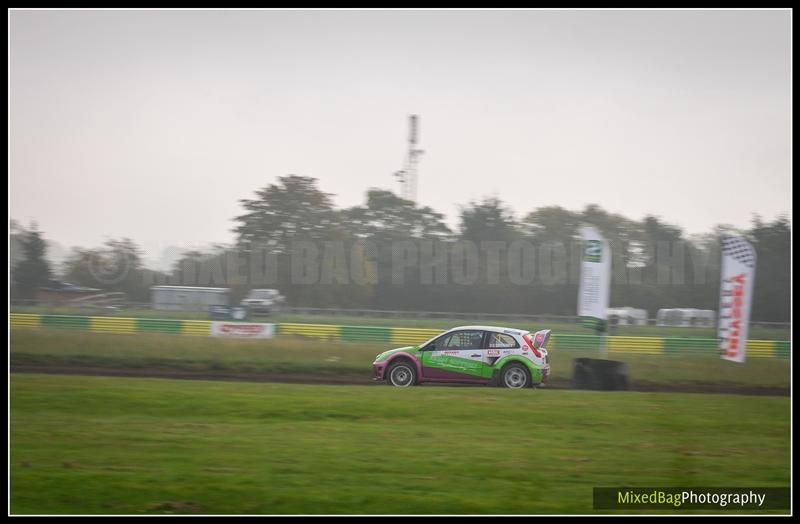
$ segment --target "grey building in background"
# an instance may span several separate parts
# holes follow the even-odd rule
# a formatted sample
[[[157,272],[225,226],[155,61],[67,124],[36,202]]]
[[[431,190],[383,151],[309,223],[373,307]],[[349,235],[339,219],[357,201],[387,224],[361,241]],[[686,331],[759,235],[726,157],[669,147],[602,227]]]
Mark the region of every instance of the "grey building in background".
[[[158,310],[206,311],[212,306],[228,306],[230,289],[223,288],[178,286],[151,286],[152,308]]]

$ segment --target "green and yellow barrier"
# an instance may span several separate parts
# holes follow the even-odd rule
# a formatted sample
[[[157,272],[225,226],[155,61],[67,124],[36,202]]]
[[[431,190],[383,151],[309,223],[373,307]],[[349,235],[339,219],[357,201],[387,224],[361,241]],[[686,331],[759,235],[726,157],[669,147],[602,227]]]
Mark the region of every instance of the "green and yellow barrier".
[[[21,327],[36,328],[41,327],[41,315],[35,314],[10,314],[10,326],[13,328],[17,327]]]
[[[192,336],[212,336],[212,321],[202,320],[179,320],[163,319],[31,314],[10,313],[10,328],[59,328],[76,329],[100,333],[162,333]],[[609,353],[629,353],[647,355],[710,354],[718,352],[718,340],[711,338],[675,337],[610,336],[605,339],[596,335],[564,334],[554,333],[548,346],[551,351],[568,351],[572,350],[599,351],[605,347]],[[294,323],[275,324],[275,336],[294,336],[325,340],[337,340],[347,342],[379,342],[393,347],[419,344],[439,334],[443,330],[429,329]],[[791,358],[791,341],[749,340],[746,349],[748,358]]]
[[[211,321],[191,320],[183,320],[180,334],[187,335],[196,335],[211,336],[211,327],[212,323]]]
[[[420,344],[441,333],[444,330],[407,328],[391,328],[391,341],[393,344],[404,345],[415,345]]]
[[[93,332],[106,333],[133,333],[137,332],[136,318],[99,317],[89,317],[89,330]]]
[[[180,334],[183,329],[183,321],[179,320],[163,319],[137,318],[137,332],[144,333],[150,332],[163,333]]]
[[[608,336],[607,346],[608,352],[619,352],[645,354],[659,355],[664,353],[664,340],[660,337],[613,336]]]
[[[278,324],[278,335],[293,335],[330,340],[339,340],[341,337],[341,326],[336,325],[316,324],[284,323]]]

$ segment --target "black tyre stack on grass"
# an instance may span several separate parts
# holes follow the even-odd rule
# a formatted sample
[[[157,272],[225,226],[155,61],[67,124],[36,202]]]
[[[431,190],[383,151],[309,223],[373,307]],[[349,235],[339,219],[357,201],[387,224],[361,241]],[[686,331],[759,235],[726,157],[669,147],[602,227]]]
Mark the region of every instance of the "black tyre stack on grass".
[[[628,390],[630,385],[629,374],[629,367],[627,363],[618,361],[586,358],[574,358],[573,379],[573,386],[577,389],[604,390]]]

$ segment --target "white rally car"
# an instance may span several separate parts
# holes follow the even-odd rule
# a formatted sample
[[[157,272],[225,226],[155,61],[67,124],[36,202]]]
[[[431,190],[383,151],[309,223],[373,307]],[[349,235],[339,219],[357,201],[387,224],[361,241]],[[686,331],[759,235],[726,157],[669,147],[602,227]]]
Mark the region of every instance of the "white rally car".
[[[520,388],[538,385],[545,381],[550,372],[549,357],[546,347],[551,330],[542,330],[535,333],[518,329],[489,326],[460,326],[447,331],[419,345],[393,349],[378,355],[373,364],[374,380],[384,380],[398,387],[405,387],[423,382],[455,382],[492,383],[510,388]]]

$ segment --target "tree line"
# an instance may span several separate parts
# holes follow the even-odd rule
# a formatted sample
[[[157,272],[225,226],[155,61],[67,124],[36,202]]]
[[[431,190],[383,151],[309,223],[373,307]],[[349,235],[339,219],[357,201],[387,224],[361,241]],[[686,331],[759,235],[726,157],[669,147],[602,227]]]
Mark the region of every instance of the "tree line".
[[[111,240],[98,249],[74,248],[59,274],[65,281],[110,291],[123,291],[130,301],[148,302],[151,285],[164,284],[230,287],[237,302],[250,288],[275,287],[285,295],[290,305],[308,307],[572,315],[576,314],[580,252],[579,229],[582,224],[593,224],[612,243],[612,307],[630,306],[646,309],[652,318],[659,308],[719,309],[719,236],[729,231],[745,236],[757,250],[757,262],[752,321],[788,321],[790,313],[790,221],[782,215],[767,223],[755,215],[746,231],[721,224],[706,234],[691,235],[653,215],[637,221],[590,204],[578,212],[553,205],[535,209],[519,218],[498,198],[488,198],[461,206],[457,228],[452,231],[438,211],[400,198],[389,190],[369,189],[364,204],[340,210],[333,205],[332,195],[321,190],[315,178],[289,175],[256,191],[252,198],[240,200],[243,212],[234,218],[236,242],[205,252],[185,252],[171,272],[157,272],[143,266],[141,249],[130,239]],[[45,261],[42,233],[33,228],[19,232],[25,258],[13,267],[12,296],[27,297],[53,273]],[[317,278],[297,277],[311,266]],[[305,258],[299,254],[298,246],[305,246]]]

